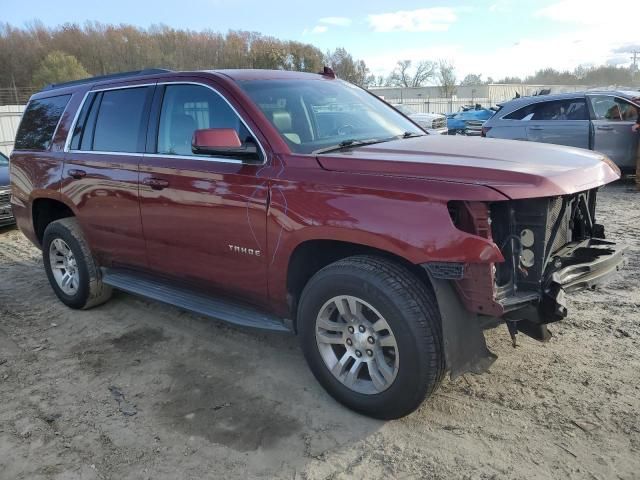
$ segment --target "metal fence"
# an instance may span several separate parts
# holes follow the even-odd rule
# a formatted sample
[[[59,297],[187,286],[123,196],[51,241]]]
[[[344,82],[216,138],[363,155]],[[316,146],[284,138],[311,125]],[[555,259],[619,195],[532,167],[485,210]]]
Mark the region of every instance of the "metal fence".
[[[33,87],[16,87],[14,88],[0,88],[0,106],[11,105],[21,105],[26,104],[31,96],[40,89]]]
[[[446,113],[459,111],[463,106],[470,105],[480,104],[485,107],[491,107],[490,99],[486,98],[476,98],[411,98],[397,99],[385,98],[386,101],[392,104],[402,104],[407,106],[418,113],[438,113],[442,114]]]

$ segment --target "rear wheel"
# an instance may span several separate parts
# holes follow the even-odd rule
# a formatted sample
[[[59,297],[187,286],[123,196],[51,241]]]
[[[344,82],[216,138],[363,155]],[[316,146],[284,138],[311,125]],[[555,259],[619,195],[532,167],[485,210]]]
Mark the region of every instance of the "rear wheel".
[[[65,218],[50,223],[45,230],[43,238],[43,262],[48,279],[58,298],[69,307],[79,309],[87,309],[105,302],[111,297],[111,288],[102,283],[99,269],[90,251],[87,243],[75,218]]]
[[[357,256],[341,260],[322,269],[308,283],[301,297],[298,315],[300,338],[305,356],[316,378],[333,397],[350,408],[376,418],[389,419],[404,416],[416,409],[438,386],[444,374],[444,362],[439,311],[433,294],[410,270],[395,262],[386,259],[369,256]]]

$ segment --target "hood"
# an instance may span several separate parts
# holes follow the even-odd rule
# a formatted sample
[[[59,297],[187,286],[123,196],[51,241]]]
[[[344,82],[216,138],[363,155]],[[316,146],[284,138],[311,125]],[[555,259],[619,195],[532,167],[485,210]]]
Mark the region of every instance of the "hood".
[[[439,136],[431,135],[387,142],[317,156],[318,161],[324,169],[336,171],[421,178],[451,182],[484,185],[495,189],[512,199],[563,195],[575,193],[603,185],[619,178],[619,169],[604,155],[586,150],[539,143],[458,136]]]
[[[9,175],[9,167],[4,165],[0,165],[0,188],[7,186],[10,184]]]

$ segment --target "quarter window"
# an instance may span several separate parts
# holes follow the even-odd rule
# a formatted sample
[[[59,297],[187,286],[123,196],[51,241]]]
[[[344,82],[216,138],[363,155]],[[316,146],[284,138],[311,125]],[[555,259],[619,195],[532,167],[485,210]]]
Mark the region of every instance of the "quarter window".
[[[596,120],[625,121],[637,121],[639,108],[629,102],[612,96],[600,95],[602,96],[590,96],[590,99],[594,114]]]
[[[17,133],[14,149],[18,150],[34,150],[43,151],[49,149],[55,130],[70,98],[71,94],[34,100],[28,103]]]
[[[243,143],[250,135],[247,128],[227,102],[219,94],[207,87],[196,85],[167,85],[165,91],[161,110],[158,134],[158,144],[157,151],[161,154],[195,156],[191,144],[194,130],[213,128],[227,128],[234,129]]]
[[[585,99],[568,99],[566,100],[560,100],[534,103],[515,111],[505,116],[504,119],[520,120],[524,121],[533,120],[544,121],[565,120],[588,120],[588,111]]]

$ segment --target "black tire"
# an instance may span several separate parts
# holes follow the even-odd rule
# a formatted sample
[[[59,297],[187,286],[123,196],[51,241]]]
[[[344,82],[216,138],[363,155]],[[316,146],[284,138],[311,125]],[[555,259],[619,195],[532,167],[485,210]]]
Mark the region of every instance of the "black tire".
[[[42,245],[44,267],[51,286],[60,300],[66,305],[75,309],[88,309],[106,302],[111,296],[112,291],[110,287],[102,283],[100,270],[93,257],[78,223],[76,219],[72,217],[58,220],[51,223],[45,229]],[[75,258],[79,277],[77,291],[72,295],[65,293],[60,287],[54,277],[50,261],[50,247],[52,242],[58,238],[64,241],[71,250]]]
[[[423,401],[437,389],[444,375],[445,368],[440,314],[434,294],[420,279],[407,268],[395,261],[373,256],[354,256],[333,263],[316,273],[307,284],[300,298],[297,321],[303,353],[314,375],[331,396],[349,408],[372,417],[382,419],[394,419],[407,415],[419,407]],[[366,301],[382,315],[390,326],[396,339],[399,356],[397,375],[389,387],[381,393],[363,394],[350,389],[333,375],[322,358],[316,339],[316,319],[323,305],[331,299],[341,295],[351,295]]]

